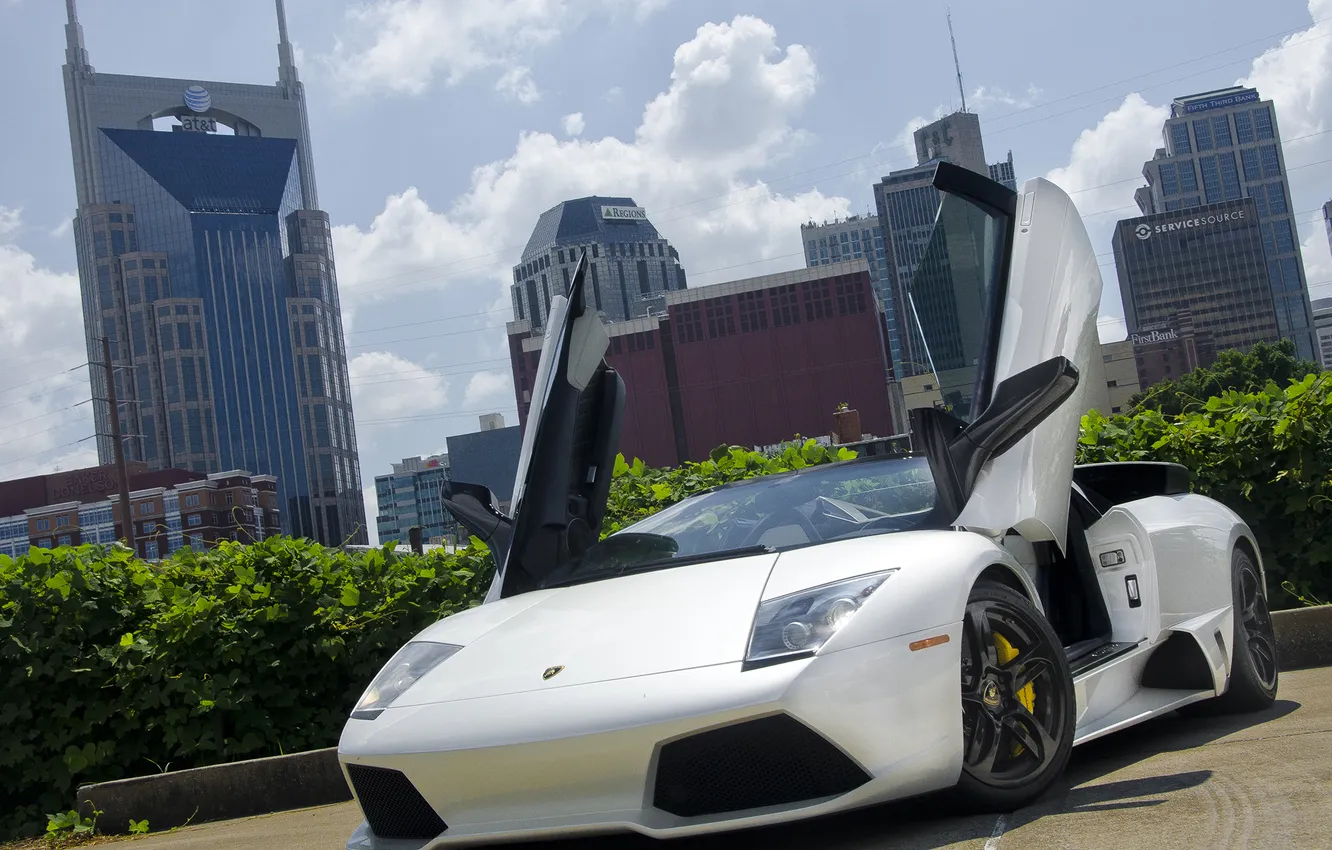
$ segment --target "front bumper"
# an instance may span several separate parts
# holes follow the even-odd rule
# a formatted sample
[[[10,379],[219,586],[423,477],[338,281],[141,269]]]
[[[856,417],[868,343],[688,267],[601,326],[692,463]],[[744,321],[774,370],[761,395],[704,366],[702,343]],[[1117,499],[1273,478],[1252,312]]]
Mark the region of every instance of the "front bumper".
[[[349,721],[338,749],[344,771],[355,765],[399,772],[446,828],[431,838],[383,839],[363,823],[348,843],[349,850],[387,850],[560,837],[624,830],[667,837],[779,822],[922,793],[955,783],[962,763],[958,659],[961,625],[955,624],[806,659],[745,671],[736,663],[516,694],[386,710],[376,721]],[[765,768],[775,779],[770,788],[744,788],[727,798],[725,779],[708,783],[702,763],[716,762],[717,746],[759,755],[773,753]],[[910,641],[947,632],[951,641],[924,651],[909,651]],[[733,726],[744,734],[703,736],[699,733]],[[793,788],[829,793],[792,800]],[[782,765],[809,775],[790,778]],[[380,801],[359,799],[363,812]],[[744,766],[718,764],[718,770],[743,770]],[[680,777],[703,777],[695,788]]]

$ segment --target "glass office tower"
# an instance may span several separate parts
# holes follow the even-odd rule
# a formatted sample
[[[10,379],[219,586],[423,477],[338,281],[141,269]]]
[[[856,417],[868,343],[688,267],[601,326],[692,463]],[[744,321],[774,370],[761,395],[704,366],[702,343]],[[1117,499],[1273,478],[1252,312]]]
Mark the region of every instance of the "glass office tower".
[[[183,468],[209,474],[237,468],[277,478],[282,531],[334,545],[367,540],[345,347],[328,216],[318,210],[303,93],[292,59],[280,0],[279,84],[260,86],[98,74],[89,66],[73,0],[67,0],[67,63],[64,68],[78,201],[75,230],[99,458],[109,464],[114,455],[102,357],[102,338],[110,339],[125,456],[155,469]]]
[[[1279,129],[1272,100],[1262,100],[1256,89],[1234,87],[1175,98],[1162,131],[1164,144],[1142,168],[1148,184],[1134,195],[1143,215],[1174,212],[1250,197],[1254,202],[1267,263],[1267,275],[1281,336],[1295,342],[1300,357],[1316,360],[1312,316]]]

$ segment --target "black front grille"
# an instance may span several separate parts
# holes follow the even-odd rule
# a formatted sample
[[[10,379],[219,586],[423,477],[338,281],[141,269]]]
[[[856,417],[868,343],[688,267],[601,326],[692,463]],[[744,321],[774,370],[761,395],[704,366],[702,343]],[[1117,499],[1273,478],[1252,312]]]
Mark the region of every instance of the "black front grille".
[[[400,771],[361,765],[347,765],[347,769],[362,811],[376,837],[387,839],[432,839],[446,830],[447,826],[404,775]]]
[[[707,731],[663,745],[659,754],[653,805],[676,816],[689,817],[791,803],[843,794],[867,782],[871,777],[845,754],[813,730],[788,715],[779,714]]]

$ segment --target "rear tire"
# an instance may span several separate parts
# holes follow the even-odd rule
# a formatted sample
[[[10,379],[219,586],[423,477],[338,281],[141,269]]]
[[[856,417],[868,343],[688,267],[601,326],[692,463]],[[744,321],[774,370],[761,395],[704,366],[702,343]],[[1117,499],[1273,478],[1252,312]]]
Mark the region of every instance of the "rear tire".
[[[968,810],[1009,813],[1038,799],[1063,772],[1071,753],[1077,711],[1071,671],[1060,641],[1045,617],[1023,596],[1002,585],[981,580],[972,588],[963,622],[962,671],[963,770],[953,793]]]
[[[1277,695],[1279,672],[1273,623],[1267,604],[1263,583],[1254,559],[1245,551],[1237,548],[1232,554],[1231,565],[1232,598],[1235,612],[1232,639],[1232,655],[1229,684],[1225,693],[1218,697],[1184,707],[1179,713],[1189,716],[1205,716],[1218,714],[1261,711],[1272,705]]]

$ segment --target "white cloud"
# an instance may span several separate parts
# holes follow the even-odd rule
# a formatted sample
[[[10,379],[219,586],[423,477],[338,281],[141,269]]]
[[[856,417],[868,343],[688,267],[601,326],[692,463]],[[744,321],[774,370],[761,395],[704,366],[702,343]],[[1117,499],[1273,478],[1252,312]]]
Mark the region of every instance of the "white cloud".
[[[582,112],[575,112],[564,116],[562,120],[562,126],[566,134],[570,136],[577,136],[581,135],[585,128],[585,122]]]
[[[0,316],[0,363],[6,364],[0,379],[0,478],[21,477],[47,471],[58,464],[67,469],[97,463],[92,442],[67,447],[63,455],[47,453],[92,433],[90,405],[65,409],[89,396],[88,370],[80,365],[86,361],[77,276],[40,267],[32,255],[9,239],[23,227],[20,210],[0,206],[0,279],[4,285],[4,301]]]
[[[1016,110],[1027,109],[1036,105],[1044,91],[1033,84],[1029,84],[1025,92],[1015,95],[1002,88],[996,87],[978,86],[969,96],[969,108],[974,110],[996,105],[1008,106]]]
[[[514,388],[510,371],[479,371],[471,377],[465,388],[462,408],[467,409],[479,409],[490,406],[507,408],[514,402]]]
[[[0,206],[0,236],[8,236],[18,230],[21,225],[21,218],[22,208],[12,208]]]
[[[775,30],[759,18],[739,16],[729,23],[703,25],[676,53],[670,86],[647,105],[632,142],[613,137],[560,139],[550,133],[524,132],[510,157],[474,168],[470,189],[443,208],[427,203],[413,187],[391,197],[367,230],[345,225],[334,230],[344,302],[372,299],[387,291],[399,296],[408,288],[443,288],[485,280],[495,286],[495,304],[506,304],[510,271],[540,212],[565,199],[595,194],[630,196],[646,207],[651,220],[678,249],[695,285],[801,266],[799,223],[848,213],[849,201],[812,190],[794,195],[779,195],[753,175],[778,161],[803,139],[794,122],[816,89],[817,71],[808,53],[798,45],[779,47]],[[693,273],[735,265],[742,267],[706,277]]]
[[[392,353],[377,351],[360,354],[351,360],[349,367],[355,412],[358,419],[368,419],[409,415],[443,409],[448,402],[449,383],[417,364]]]
[[[1132,195],[1142,181],[1124,178],[1139,172],[1160,145],[1161,128],[1168,115],[1168,107],[1150,105],[1137,92],[1127,96],[1120,105],[1100,119],[1095,127],[1083,130],[1072,145],[1068,164],[1051,170],[1045,177],[1069,192],[1083,218],[1097,253],[1109,252],[1114,225],[1118,220],[1138,214]],[[1100,266],[1103,283],[1101,310],[1103,319],[1119,320],[1109,332],[1104,324],[1100,329],[1103,340],[1120,339],[1123,313],[1116,272],[1112,262]]]
[[[436,78],[451,86],[484,69],[503,68],[505,77],[515,72],[540,47],[549,44],[593,14],[617,15],[628,7],[638,21],[665,5],[663,0],[501,0],[365,0],[346,12],[346,35],[323,60],[348,94],[387,93],[421,95]],[[535,96],[535,83],[517,86],[515,96]]]
[[[496,82],[495,89],[509,99],[516,100],[527,106],[540,100],[541,96],[531,75],[530,67],[521,65],[510,67]]]
[[[623,88],[619,86],[612,86],[603,93],[602,99],[609,102],[614,102],[619,100],[623,94]]]

